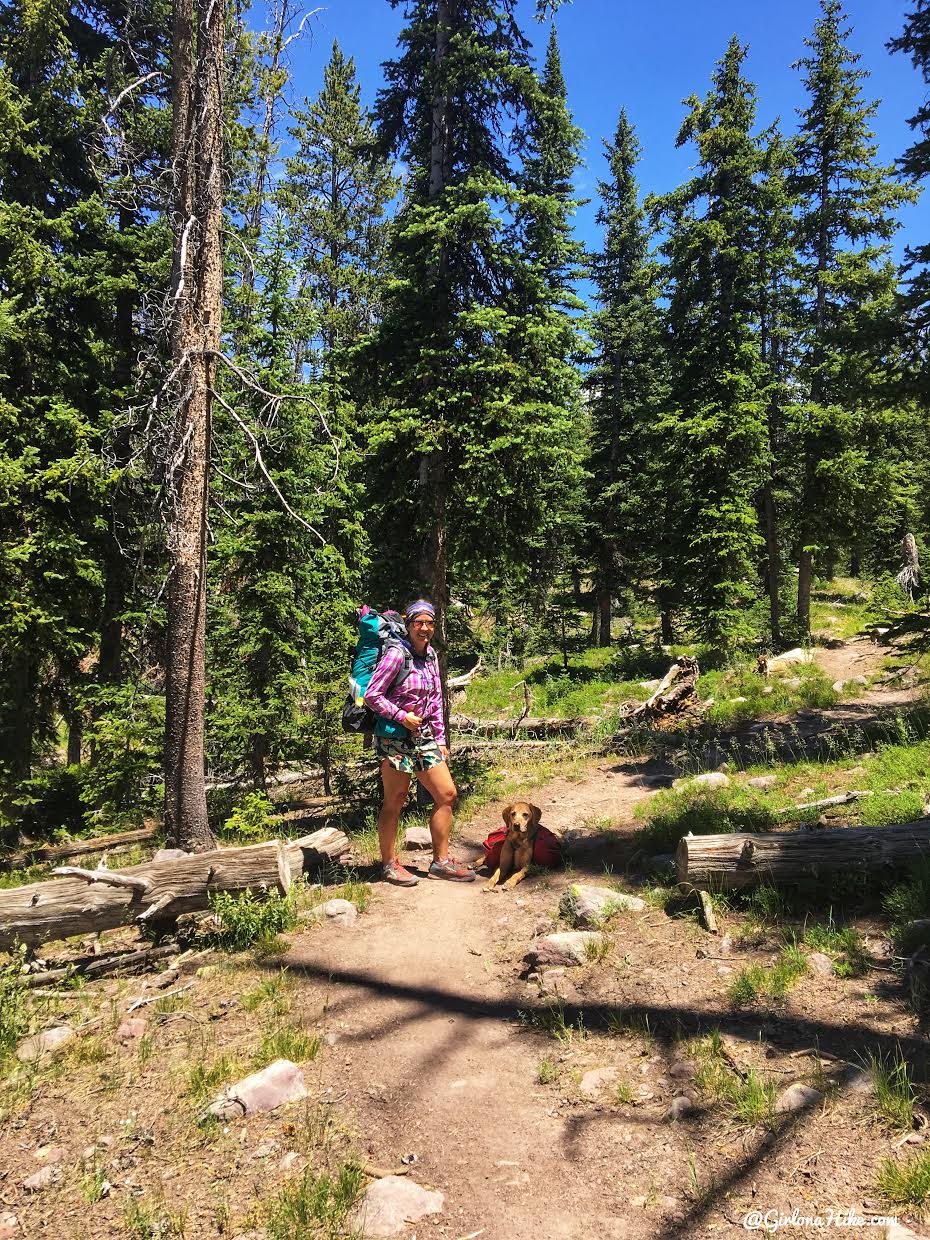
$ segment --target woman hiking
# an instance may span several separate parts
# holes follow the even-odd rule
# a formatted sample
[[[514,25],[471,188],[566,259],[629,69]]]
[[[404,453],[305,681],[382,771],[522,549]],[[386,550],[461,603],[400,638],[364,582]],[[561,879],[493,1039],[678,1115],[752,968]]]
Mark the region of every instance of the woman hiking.
[[[419,879],[401,865],[396,856],[396,842],[400,816],[413,774],[431,795],[434,803],[429,822],[434,856],[427,876],[458,882],[473,882],[475,874],[449,857],[448,848],[457,791],[449,769],[439,664],[431,644],[435,626],[435,609],[428,600],[420,598],[406,608],[407,643],[414,662],[410,674],[395,687],[394,682],[405,658],[399,646],[388,647],[376,666],[364,696],[365,702],[379,718],[396,722],[406,728],[406,735],[394,739],[375,734],[384,794],[377,826],[385,881],[400,886],[415,886]]]

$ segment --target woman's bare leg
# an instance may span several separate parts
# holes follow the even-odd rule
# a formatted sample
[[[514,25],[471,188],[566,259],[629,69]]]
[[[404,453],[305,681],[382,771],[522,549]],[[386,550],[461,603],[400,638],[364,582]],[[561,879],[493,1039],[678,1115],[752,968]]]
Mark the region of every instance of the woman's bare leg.
[[[405,803],[410,783],[410,775],[396,770],[386,758],[381,761],[381,775],[383,787],[383,801],[377,824],[382,863],[395,859],[397,833],[401,812]]]
[[[457,790],[447,763],[443,762],[424,771],[417,772],[417,778],[430,793],[434,803],[429,825],[432,839],[434,860],[442,862],[448,857],[449,842],[453,820],[453,807],[457,794]]]

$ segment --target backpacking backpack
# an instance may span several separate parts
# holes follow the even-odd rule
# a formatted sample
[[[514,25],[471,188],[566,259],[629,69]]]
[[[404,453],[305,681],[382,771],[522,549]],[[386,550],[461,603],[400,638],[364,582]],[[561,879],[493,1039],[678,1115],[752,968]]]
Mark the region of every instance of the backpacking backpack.
[[[538,825],[534,843],[532,862],[539,867],[556,868],[560,866],[562,859],[561,843],[558,837],[543,825]],[[498,828],[490,833],[483,845],[485,852],[483,864],[493,872],[498,868],[507,832],[507,828]]]
[[[395,688],[409,676],[413,663],[411,652],[405,641],[406,633],[402,618],[396,611],[390,611],[380,614],[364,604],[359,610],[359,632],[349,677],[349,692],[342,711],[342,729],[350,733],[378,732],[382,736],[393,738],[410,735],[402,725],[392,720],[378,717],[364,702],[364,696],[378,662],[387,648],[398,647],[403,653],[403,662],[390,687]]]

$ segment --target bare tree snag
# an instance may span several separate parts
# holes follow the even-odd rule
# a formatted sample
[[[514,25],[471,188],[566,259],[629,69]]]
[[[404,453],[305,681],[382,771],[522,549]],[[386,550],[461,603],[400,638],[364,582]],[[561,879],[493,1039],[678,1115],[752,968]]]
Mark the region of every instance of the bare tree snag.
[[[206,560],[212,396],[222,316],[222,265],[223,153],[222,120],[225,6],[210,0],[173,0],[173,76],[172,87],[174,158],[173,228],[174,240],[171,302],[173,381],[177,403],[165,483],[170,510],[168,534],[170,569],[167,606],[165,776],[165,822],[167,843],[191,851],[210,851],[216,843],[207,819],[204,760]]]
[[[921,583],[921,576],[918,552],[916,541],[912,533],[907,533],[904,537],[902,543],[902,568],[894,579],[907,593],[912,602],[920,589]]]
[[[677,879],[697,888],[715,890],[744,888],[763,883],[791,883],[839,870],[877,871],[901,868],[930,856],[930,817],[909,823],[879,828],[837,828],[828,832],[740,833],[682,837],[676,852]]]
[[[696,703],[696,688],[699,675],[699,665],[695,657],[683,655],[669,669],[655,691],[647,701],[627,710],[623,716],[623,722],[649,722],[664,715],[676,714],[688,709]]]
[[[289,843],[275,840],[246,847],[220,849],[113,871],[62,867],[60,878],[0,892],[0,949],[10,949],[18,942],[28,946],[158,918],[176,919],[180,914],[210,908],[210,896],[220,891],[236,894],[246,890],[287,892],[300,875],[341,857],[349,848],[349,839],[334,827],[324,829]]]

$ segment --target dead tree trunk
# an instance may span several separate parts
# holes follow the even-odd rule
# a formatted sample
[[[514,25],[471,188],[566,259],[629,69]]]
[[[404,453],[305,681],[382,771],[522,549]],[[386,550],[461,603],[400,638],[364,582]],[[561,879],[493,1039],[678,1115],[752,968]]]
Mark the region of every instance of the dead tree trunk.
[[[817,878],[822,874],[839,870],[889,871],[912,864],[930,856],[930,819],[921,819],[911,823],[879,828],[842,828],[826,831],[686,836],[680,840],[676,853],[677,878],[697,888],[736,889],[763,883],[788,883]]]
[[[18,942],[29,946],[154,919],[174,919],[182,913],[210,908],[210,896],[217,892],[272,891],[287,893],[293,880],[306,871],[342,855],[350,845],[347,836],[333,828],[324,828],[312,835],[288,843],[275,840],[242,848],[221,849],[112,871],[61,867],[59,878],[0,892],[0,949],[10,950]]]
[[[912,602],[920,588],[921,578],[918,551],[915,538],[912,533],[907,533],[904,537],[902,543],[902,567],[895,580],[907,593]]]
[[[219,349],[222,305],[222,91],[225,6],[199,0],[195,33],[192,0],[175,0],[173,16],[174,232],[172,347],[175,391],[179,394],[167,479],[171,508],[169,527],[170,578],[167,605],[165,776],[165,821],[167,842],[191,851],[206,851],[216,846],[207,817],[204,758],[206,561],[212,392]]]

